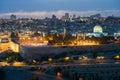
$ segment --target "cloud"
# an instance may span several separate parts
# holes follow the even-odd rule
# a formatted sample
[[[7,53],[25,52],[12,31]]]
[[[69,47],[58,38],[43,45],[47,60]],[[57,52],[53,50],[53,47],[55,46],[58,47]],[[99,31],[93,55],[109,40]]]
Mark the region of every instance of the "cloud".
[[[71,15],[75,14],[77,16],[88,16],[99,13],[103,16],[109,16],[113,15],[116,16],[120,16],[119,12],[120,14],[120,10],[110,10],[96,11],[97,10],[89,11],[78,11],[64,10],[59,10],[57,11],[42,11],[28,12],[22,11],[14,12],[4,13],[0,13],[0,18],[9,18],[10,15],[13,14],[17,16],[17,18],[32,18],[30,17],[35,18],[41,18],[50,17],[54,14],[58,17],[62,17],[65,13],[69,13]]]

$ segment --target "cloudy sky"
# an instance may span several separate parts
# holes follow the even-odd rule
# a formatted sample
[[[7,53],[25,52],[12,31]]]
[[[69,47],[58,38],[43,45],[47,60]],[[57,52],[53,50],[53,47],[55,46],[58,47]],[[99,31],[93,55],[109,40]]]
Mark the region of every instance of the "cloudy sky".
[[[53,14],[57,14],[55,15],[60,16],[62,15],[66,12],[68,12],[72,14],[70,15],[74,14],[82,16],[85,16],[97,13],[101,13],[103,16],[110,15],[120,16],[120,0],[0,0],[0,18],[8,17],[10,14],[14,14],[20,17],[34,17],[39,18],[47,16],[49,17],[50,16]]]

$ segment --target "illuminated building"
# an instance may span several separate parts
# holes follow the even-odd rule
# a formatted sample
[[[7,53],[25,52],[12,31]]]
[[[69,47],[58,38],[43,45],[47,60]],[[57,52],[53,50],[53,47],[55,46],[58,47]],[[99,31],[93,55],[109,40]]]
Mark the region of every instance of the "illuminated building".
[[[46,41],[44,37],[45,36],[39,36],[35,37],[37,36],[31,36],[34,35],[33,32],[28,31],[26,31],[30,33],[27,33],[23,32],[25,33],[19,33],[19,41],[18,41],[20,45],[24,45],[35,46],[41,46],[49,44],[48,43],[47,39]]]
[[[6,34],[5,35],[3,31],[1,34],[0,32],[0,51],[3,52],[1,51],[11,50],[15,52],[19,52],[19,45],[11,41],[10,34],[11,33]]]
[[[93,30],[94,33],[103,33],[103,30],[101,26],[97,25],[96,25]]]
[[[19,52],[19,45],[12,42],[11,41],[10,48],[13,52]]]
[[[107,36],[108,36],[108,33],[104,33],[103,30],[103,29],[100,25],[96,25],[93,29],[93,33],[88,33],[87,36],[92,37],[92,36],[96,37]]]
[[[12,42],[10,38],[0,38],[0,51],[11,50],[15,52],[19,52],[19,45],[15,43]]]
[[[115,39],[118,39],[116,38],[120,37],[120,32],[116,33],[113,34]]]

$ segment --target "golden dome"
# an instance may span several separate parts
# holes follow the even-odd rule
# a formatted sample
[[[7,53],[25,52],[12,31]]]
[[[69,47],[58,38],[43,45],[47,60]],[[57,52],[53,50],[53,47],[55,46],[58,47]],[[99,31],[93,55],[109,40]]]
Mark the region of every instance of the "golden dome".
[[[103,30],[101,26],[100,25],[96,25],[94,28],[93,32],[96,33],[103,33]]]

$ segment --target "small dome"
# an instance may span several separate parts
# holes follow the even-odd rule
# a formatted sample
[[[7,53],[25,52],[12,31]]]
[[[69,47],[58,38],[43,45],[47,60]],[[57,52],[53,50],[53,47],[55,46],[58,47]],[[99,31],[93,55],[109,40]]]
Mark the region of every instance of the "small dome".
[[[96,33],[103,33],[103,30],[101,26],[100,25],[96,25],[94,28],[93,32]]]

